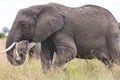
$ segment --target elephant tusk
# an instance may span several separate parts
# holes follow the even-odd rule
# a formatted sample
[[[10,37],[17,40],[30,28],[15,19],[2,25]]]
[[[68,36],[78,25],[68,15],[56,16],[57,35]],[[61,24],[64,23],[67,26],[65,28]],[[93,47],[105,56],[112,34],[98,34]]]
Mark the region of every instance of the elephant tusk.
[[[37,42],[32,42],[30,43],[29,44],[27,48],[27,53],[30,53],[30,51],[34,46],[38,46],[36,47],[39,48],[41,52],[41,43],[40,42],[36,43]]]
[[[15,50],[16,55],[18,58],[19,55],[17,50]]]
[[[0,53],[4,53],[8,51],[13,48],[16,43],[15,41],[14,43],[11,43],[13,44],[6,49],[2,51],[0,51]]]
[[[30,43],[29,43],[27,51],[27,53],[31,52],[29,51],[38,43],[32,42]]]
[[[17,42],[14,50],[14,53],[16,57],[14,58],[17,60],[21,60],[21,58],[18,52],[17,47],[18,49],[18,45]]]
[[[21,58],[17,50],[15,50],[16,58],[16,60],[21,60]]]

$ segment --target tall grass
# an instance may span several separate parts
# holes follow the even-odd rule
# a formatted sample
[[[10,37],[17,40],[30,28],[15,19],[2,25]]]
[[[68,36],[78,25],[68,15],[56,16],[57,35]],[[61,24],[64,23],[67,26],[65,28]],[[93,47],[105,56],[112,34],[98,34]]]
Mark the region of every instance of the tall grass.
[[[61,68],[59,68],[55,70],[56,69],[50,69],[52,70],[47,73],[48,74],[43,74],[42,72],[40,60],[35,60],[35,59],[30,62],[28,61],[28,57],[27,55],[27,59],[23,65],[19,66],[14,66],[12,65],[7,61],[6,54],[0,54],[0,80],[120,80],[120,67],[116,65],[113,68],[109,69],[102,63],[96,59],[90,60],[74,59],[68,63],[66,64]],[[6,40],[0,40],[0,50],[4,49],[5,41]]]

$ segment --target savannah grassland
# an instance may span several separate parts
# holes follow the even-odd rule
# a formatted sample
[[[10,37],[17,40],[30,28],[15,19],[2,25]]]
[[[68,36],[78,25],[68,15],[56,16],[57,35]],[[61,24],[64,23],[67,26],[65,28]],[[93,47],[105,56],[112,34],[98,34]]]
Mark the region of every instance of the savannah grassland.
[[[7,61],[6,54],[0,54],[0,80],[120,80],[120,67],[116,65],[114,65],[114,67],[110,69],[109,69],[102,63],[96,59],[90,60],[75,59],[66,64],[61,68],[56,70],[52,69],[47,74],[43,74],[42,71],[41,67],[40,60],[35,60],[35,59],[30,62],[29,63],[28,57],[26,61],[23,65],[19,66],[16,66],[18,67],[12,65]],[[5,47],[5,39],[0,39],[0,50],[3,50]],[[65,72],[61,69],[66,68],[67,68],[67,71]]]

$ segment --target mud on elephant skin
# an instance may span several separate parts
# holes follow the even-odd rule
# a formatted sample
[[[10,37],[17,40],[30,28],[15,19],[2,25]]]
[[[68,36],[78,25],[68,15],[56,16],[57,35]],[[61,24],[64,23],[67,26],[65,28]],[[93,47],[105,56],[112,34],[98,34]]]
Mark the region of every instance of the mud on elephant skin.
[[[11,29],[8,35],[6,43],[6,48],[8,48],[12,43],[17,42],[24,40],[28,40],[30,42],[41,42],[41,54],[40,52],[42,67],[44,71],[50,69],[53,59],[54,52],[56,52],[56,59],[53,64],[59,67],[71,60],[75,58],[79,53],[80,55],[81,50],[86,51],[94,50],[99,52],[96,54],[101,54],[102,52],[102,57],[106,60],[108,65],[110,64],[111,60],[116,63],[120,63],[120,58],[117,56],[120,56],[120,33],[118,23],[117,21],[111,13],[106,9],[98,6],[92,5],[87,5],[75,8],[67,7],[63,5],[54,3],[48,3],[50,4],[41,5],[37,5],[22,9],[19,11],[15,19]],[[22,65],[17,62],[14,59],[14,48],[12,48],[12,50],[7,51],[7,56],[10,56],[11,58],[8,57],[8,59],[12,64],[18,63],[18,65]]]

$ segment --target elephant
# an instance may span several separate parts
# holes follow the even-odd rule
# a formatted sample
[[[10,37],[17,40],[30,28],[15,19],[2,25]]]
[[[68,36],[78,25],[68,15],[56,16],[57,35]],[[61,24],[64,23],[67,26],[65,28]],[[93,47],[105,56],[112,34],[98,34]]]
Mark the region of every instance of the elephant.
[[[33,58],[38,59],[40,58],[40,53],[39,55],[40,51],[40,47],[41,48],[38,44],[39,43],[36,43],[32,42],[30,43],[26,40],[21,40],[23,41],[18,42],[15,49],[17,50],[18,54],[27,54],[27,52],[29,56],[29,60],[30,62]],[[19,60],[19,55],[18,58]]]
[[[104,63],[108,65],[110,65],[110,63],[115,63],[119,64],[120,62],[120,42],[119,44],[120,38],[120,34],[118,23],[114,16],[113,16],[111,12],[104,8],[96,5],[82,5],[84,6],[74,8],[55,3],[47,3],[49,4],[39,5],[35,5],[25,8],[19,10],[14,21],[7,38],[6,45],[6,49],[10,47],[9,46],[14,44],[13,48],[6,52],[7,54],[8,61],[13,65],[17,66],[23,64],[25,60],[25,54],[19,53],[18,52],[15,48],[16,44],[21,41],[23,40],[27,40],[29,42],[33,42],[37,43],[41,42],[41,48],[40,57],[42,65],[43,72],[47,72],[51,67],[51,65],[55,66],[56,67],[60,67],[66,63],[79,56],[85,58],[82,56],[87,55],[85,56],[90,55],[92,54],[87,53],[92,50],[94,54],[94,50],[95,51],[95,56],[99,55],[103,58],[101,59],[98,58],[100,60]],[[52,64],[54,52],[56,52],[56,58]],[[21,59],[17,59],[15,56],[16,51]],[[82,52],[83,54],[81,54],[81,50]],[[83,53],[87,52],[86,54]]]

